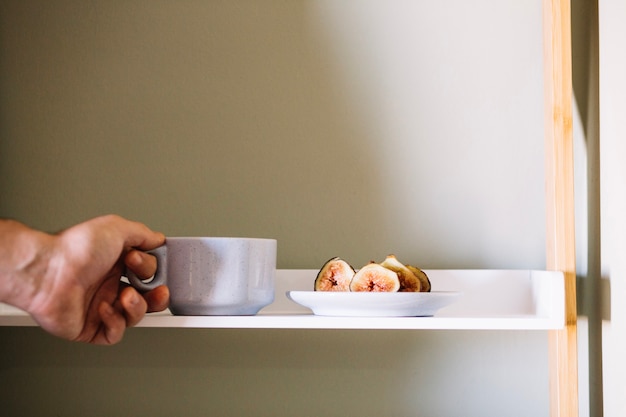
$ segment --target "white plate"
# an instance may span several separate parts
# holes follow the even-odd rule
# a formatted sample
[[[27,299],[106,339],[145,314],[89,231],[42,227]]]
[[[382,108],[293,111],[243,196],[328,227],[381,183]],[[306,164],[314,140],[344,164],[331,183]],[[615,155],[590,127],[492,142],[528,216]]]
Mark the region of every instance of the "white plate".
[[[461,293],[455,292],[397,292],[393,293],[383,292],[333,292],[311,291],[288,291],[286,294],[289,299],[312,310],[315,315],[327,316],[398,317],[432,316],[440,309],[454,302]]]

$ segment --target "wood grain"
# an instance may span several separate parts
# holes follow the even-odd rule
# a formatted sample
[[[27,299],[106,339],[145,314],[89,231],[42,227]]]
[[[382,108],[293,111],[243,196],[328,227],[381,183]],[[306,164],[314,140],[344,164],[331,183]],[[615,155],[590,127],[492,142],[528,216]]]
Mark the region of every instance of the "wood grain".
[[[562,271],[565,276],[565,327],[561,330],[549,331],[550,389],[550,417],[578,417],[577,323],[576,300],[575,241],[574,223],[572,109],[572,78],[570,4],[570,0],[543,0],[545,112],[546,186],[546,269]]]

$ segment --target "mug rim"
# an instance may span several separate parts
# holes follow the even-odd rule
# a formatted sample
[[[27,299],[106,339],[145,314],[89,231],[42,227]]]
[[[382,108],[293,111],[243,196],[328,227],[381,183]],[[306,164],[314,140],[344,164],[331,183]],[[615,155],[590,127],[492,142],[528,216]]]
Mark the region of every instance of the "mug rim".
[[[169,240],[222,240],[222,241],[226,240],[255,241],[272,241],[276,242],[277,240],[273,238],[246,237],[238,237],[216,236],[165,236],[165,243]]]

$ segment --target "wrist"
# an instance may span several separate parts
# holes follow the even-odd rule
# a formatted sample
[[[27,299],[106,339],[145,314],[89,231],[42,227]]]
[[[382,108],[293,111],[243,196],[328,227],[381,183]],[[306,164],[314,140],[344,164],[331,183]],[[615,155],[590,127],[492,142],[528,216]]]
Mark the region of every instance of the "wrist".
[[[38,294],[42,293],[42,286],[45,277],[49,272],[53,236],[30,228],[21,223],[11,220],[0,220],[0,302],[10,304],[24,310],[29,311],[32,303]]]

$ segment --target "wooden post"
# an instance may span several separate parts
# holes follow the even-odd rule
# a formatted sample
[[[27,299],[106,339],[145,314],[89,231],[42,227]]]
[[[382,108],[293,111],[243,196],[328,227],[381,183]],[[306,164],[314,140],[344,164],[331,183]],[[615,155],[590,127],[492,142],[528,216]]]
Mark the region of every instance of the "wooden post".
[[[574,218],[573,175],[572,100],[571,38],[570,0],[543,0],[545,109],[546,187],[546,269],[563,271],[565,275],[566,318],[565,329],[549,331],[550,395],[550,417],[578,417],[577,327]]]

